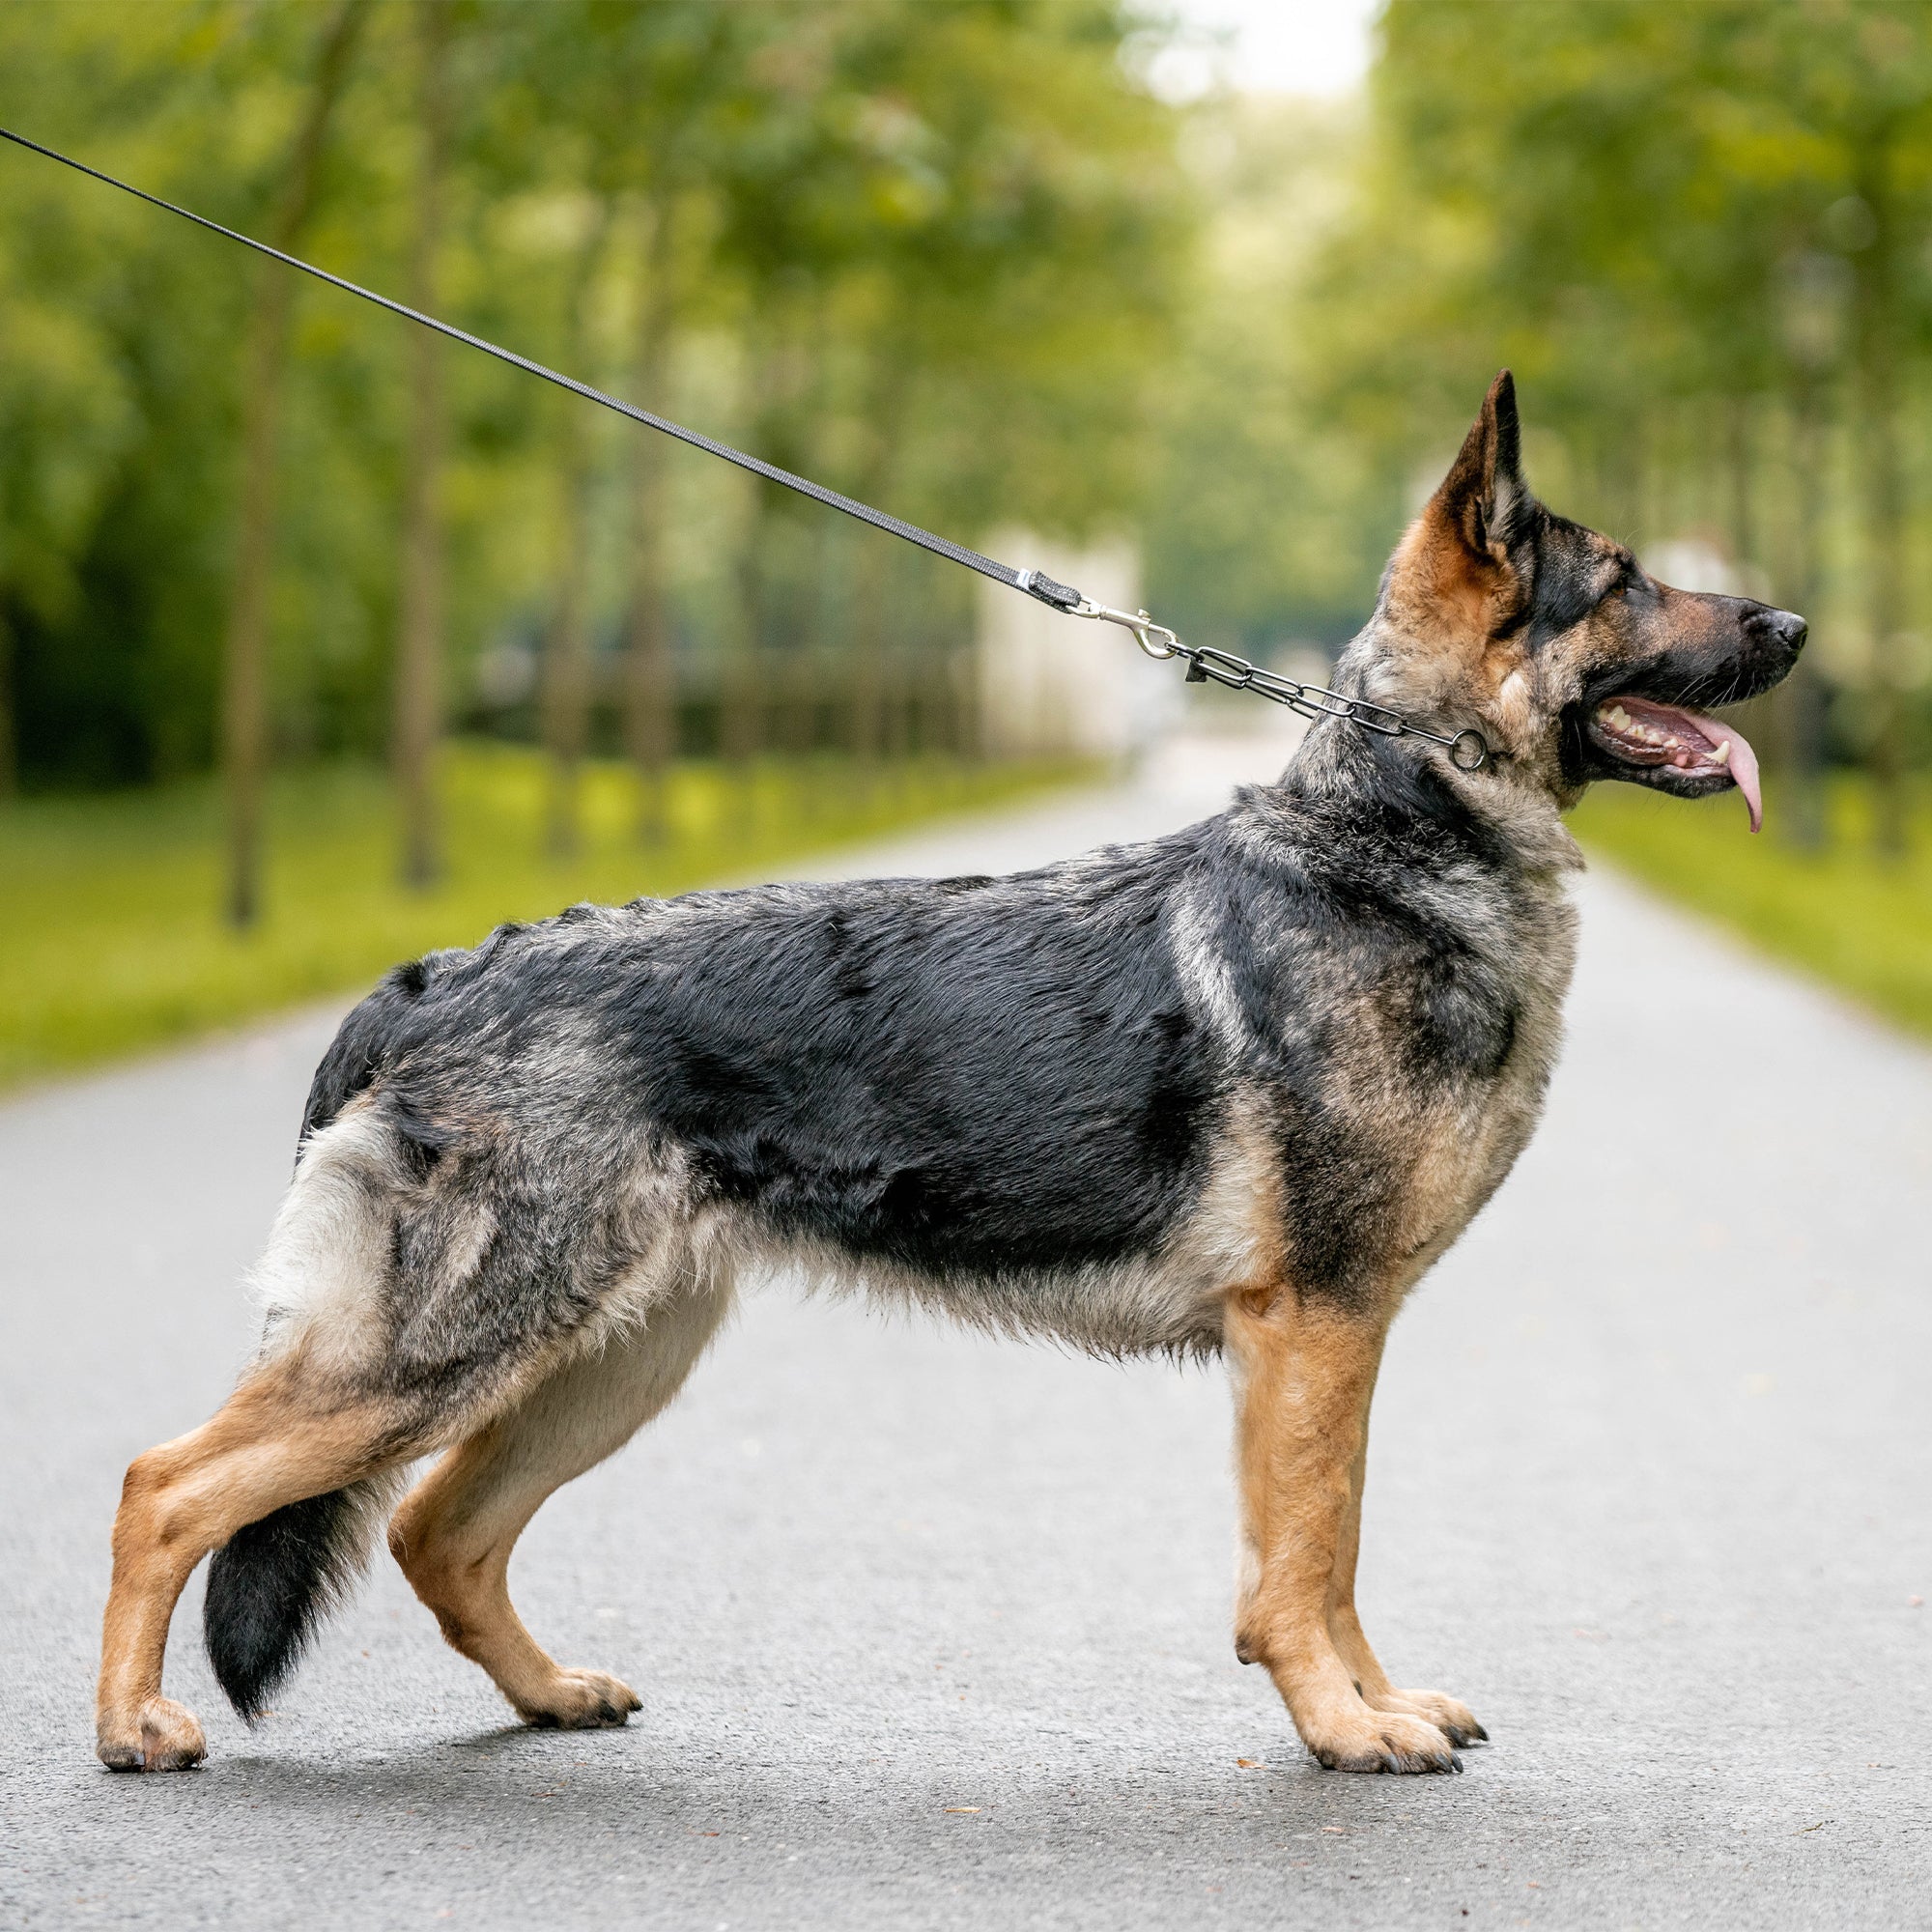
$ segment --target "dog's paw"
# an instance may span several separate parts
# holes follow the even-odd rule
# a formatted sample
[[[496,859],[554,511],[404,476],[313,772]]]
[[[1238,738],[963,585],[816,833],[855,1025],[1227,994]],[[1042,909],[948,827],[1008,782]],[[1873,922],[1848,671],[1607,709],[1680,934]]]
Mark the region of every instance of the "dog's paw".
[[[185,1707],[160,1696],[147,1700],[128,1718],[103,1718],[99,1724],[97,1751],[102,1763],[114,1771],[149,1772],[187,1770],[202,1761],[207,1752],[205,1735],[197,1719]]]
[[[538,1701],[518,1704],[518,1715],[531,1726],[576,1729],[623,1726],[631,1713],[642,1709],[640,1701],[625,1683],[606,1673],[582,1669],[560,1669]]]
[[[1302,1731],[1307,1748],[1325,1769],[1350,1772],[1412,1774],[1461,1772],[1462,1762],[1443,1730],[1428,1720],[1407,1714],[1374,1710],[1364,1704],[1345,1715]]]
[[[1445,1694],[1424,1690],[1398,1690],[1374,1702],[1378,1710],[1422,1718],[1435,1727],[1458,1748],[1488,1740],[1488,1732],[1465,1704]]]

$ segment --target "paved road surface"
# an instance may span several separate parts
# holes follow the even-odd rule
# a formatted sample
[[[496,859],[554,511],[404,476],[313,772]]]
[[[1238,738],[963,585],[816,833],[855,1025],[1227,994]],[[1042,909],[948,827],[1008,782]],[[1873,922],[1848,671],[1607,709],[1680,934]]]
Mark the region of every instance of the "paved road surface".
[[[249,1337],[237,1279],[266,1230],[326,1015],[28,1097],[0,1111],[0,1923],[59,1926],[541,1927],[1735,1926],[1932,1924],[1932,1405],[1925,1213],[1932,1172],[1932,1059],[1606,881],[1592,881],[1570,1047],[1543,1132],[1511,1183],[1398,1323],[1378,1405],[1363,1580],[1368,1625],[1399,1678],[1465,1695],[1493,1731],[1462,1778],[1344,1778],[1307,1762],[1264,1679],[1232,1658],[1228,1402],[1218,1374],[1108,1366],[772,1294],[755,1301],[646,1438],[550,1504],[526,1540],[512,1582],[533,1629],[564,1660],[618,1669],[647,1705],[621,1735],[517,1731],[482,1675],[445,1650],[387,1562],[270,1719],[251,1736],[224,1710],[196,1651],[199,1583],[184,1602],[169,1682],[207,1720],[213,1757],[191,1776],[111,1777],[92,1760],[89,1695],[110,1514],[128,1458],[214,1406]],[[895,867],[997,868],[1177,820],[1183,801],[1148,791],[1051,808],[907,843]]]

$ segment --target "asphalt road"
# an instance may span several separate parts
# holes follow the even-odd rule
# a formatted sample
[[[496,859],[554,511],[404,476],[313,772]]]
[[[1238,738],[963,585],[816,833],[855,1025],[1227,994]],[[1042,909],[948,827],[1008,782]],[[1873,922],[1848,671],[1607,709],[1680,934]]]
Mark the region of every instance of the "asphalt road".
[[[511,1577],[526,1620],[559,1658],[625,1675],[646,1706],[621,1734],[523,1733],[481,1674],[447,1651],[386,1560],[269,1720],[251,1735],[222,1706],[197,1650],[200,1583],[185,1598],[168,1682],[208,1722],[213,1757],[191,1776],[114,1777],[93,1760],[89,1697],[112,1510],[126,1461],[215,1406],[249,1339],[239,1277],[268,1227],[326,1014],[15,1100],[0,1120],[0,1924],[532,1928],[1932,1925],[1932,1311],[1924,1249],[1932,1159],[1932,1057],[1607,881],[1591,880],[1570,1045],[1543,1130],[1513,1180],[1398,1322],[1378,1406],[1363,1572],[1365,1620],[1397,1678],[1465,1696],[1492,1731],[1461,1778],[1344,1777],[1307,1761],[1265,1680],[1232,1657],[1229,1404],[1218,1373],[1105,1365],[771,1293],[751,1304],[666,1419],[538,1517]],[[1151,791],[1036,810],[870,856],[883,868],[998,868],[1176,820],[1185,801]]]

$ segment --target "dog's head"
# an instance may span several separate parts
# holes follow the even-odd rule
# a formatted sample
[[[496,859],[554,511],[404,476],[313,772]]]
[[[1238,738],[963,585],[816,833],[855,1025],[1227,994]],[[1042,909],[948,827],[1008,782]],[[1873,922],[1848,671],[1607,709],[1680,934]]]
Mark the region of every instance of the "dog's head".
[[[1473,724],[1492,747],[1499,775],[1539,785],[1567,805],[1593,780],[1619,779],[1691,798],[1738,785],[1756,828],[1762,815],[1755,756],[1735,727],[1705,713],[1770,689],[1791,669],[1806,634],[1804,619],[1744,598],[1683,592],[1653,580],[1626,547],[1550,512],[1530,494],[1520,472],[1519,422],[1512,378],[1499,374],[1449,473],[1400,545],[1388,568],[1359,670],[1362,692],[1375,701],[1453,731]]]

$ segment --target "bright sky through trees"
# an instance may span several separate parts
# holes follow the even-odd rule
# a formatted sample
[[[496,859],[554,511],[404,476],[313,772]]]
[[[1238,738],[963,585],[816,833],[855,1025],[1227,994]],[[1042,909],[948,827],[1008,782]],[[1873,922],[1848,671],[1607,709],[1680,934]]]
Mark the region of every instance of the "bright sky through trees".
[[[1381,0],[1177,0],[1176,14],[1191,33],[1156,58],[1150,76],[1162,95],[1180,101],[1197,98],[1218,83],[1245,93],[1332,97],[1352,92],[1364,78],[1371,59],[1371,28]]]

